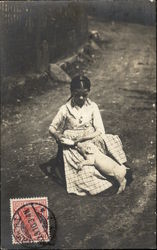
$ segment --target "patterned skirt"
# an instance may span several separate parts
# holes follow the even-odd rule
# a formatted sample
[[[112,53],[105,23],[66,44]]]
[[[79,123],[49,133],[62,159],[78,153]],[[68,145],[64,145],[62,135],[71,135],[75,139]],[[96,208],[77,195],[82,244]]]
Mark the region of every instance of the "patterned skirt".
[[[67,190],[68,193],[74,193],[78,195],[83,196],[87,194],[95,195],[107,189],[112,186],[111,182],[110,182],[102,175],[100,173],[95,167],[94,165],[92,166],[84,166],[79,172],[78,170],[78,166],[80,162],[84,160],[83,156],[74,148],[65,146],[64,148],[63,146],[63,154],[65,173],[66,182]],[[64,133],[65,136],[70,139],[77,139],[77,138],[91,134],[94,132],[94,128],[90,127],[91,128],[79,130],[75,129],[71,130],[65,130]],[[94,143],[102,153],[106,154],[106,148],[104,140],[101,136],[98,136],[91,140],[90,141],[90,142]],[[87,147],[89,142],[89,141],[85,141],[87,142],[82,142],[82,147]]]

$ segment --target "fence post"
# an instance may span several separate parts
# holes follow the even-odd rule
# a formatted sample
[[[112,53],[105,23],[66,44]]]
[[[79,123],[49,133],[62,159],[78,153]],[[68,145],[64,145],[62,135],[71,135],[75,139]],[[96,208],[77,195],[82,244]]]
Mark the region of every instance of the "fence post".
[[[35,40],[36,40],[35,42],[36,58],[36,63],[35,67],[38,73],[39,72],[41,71],[41,35],[40,37],[41,33],[41,18],[42,18],[40,14],[40,3],[38,7],[36,5],[36,21],[35,28],[36,26],[35,33],[36,33]]]
[[[41,53],[41,71],[44,72],[48,69],[49,61],[49,49],[47,40],[43,40],[42,44]]]

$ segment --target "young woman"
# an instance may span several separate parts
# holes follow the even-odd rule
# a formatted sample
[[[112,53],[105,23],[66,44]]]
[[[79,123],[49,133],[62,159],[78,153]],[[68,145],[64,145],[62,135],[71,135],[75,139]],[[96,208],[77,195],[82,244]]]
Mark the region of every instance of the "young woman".
[[[77,76],[72,79],[70,87],[71,92],[71,96],[67,103],[62,106],[53,120],[49,128],[49,132],[56,140],[58,144],[62,144],[63,148],[63,155],[65,175],[67,191],[69,193],[74,193],[81,196],[88,194],[94,195],[99,193],[107,189],[112,186],[111,182],[103,175],[98,170],[95,166],[84,166],[80,171],[79,167],[80,163],[84,160],[84,157],[78,149],[77,147],[77,143],[82,143],[82,145],[85,149],[90,141],[95,144],[100,151],[104,154],[106,154],[106,148],[105,144],[104,137],[105,132],[100,112],[96,103],[92,101],[88,98],[88,94],[90,90],[91,85],[90,81],[87,77],[83,76]],[[71,139],[68,141],[73,143],[66,143],[66,139]],[[62,131],[60,129],[62,126]]]

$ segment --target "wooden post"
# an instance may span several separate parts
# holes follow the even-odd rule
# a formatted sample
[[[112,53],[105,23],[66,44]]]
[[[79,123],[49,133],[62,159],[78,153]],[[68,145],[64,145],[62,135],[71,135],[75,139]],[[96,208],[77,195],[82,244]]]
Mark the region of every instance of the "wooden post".
[[[41,33],[41,23],[40,8],[40,4],[38,7],[36,6],[34,7],[38,9],[35,10],[36,17],[35,30],[34,32],[36,33],[36,37],[35,48],[36,52],[36,67],[35,67],[38,73],[39,72],[41,71],[41,49],[40,47],[41,45],[40,41],[41,41],[40,37]]]
[[[47,40],[43,40],[42,44],[41,55],[41,71],[44,72],[48,69],[49,61],[49,49]]]

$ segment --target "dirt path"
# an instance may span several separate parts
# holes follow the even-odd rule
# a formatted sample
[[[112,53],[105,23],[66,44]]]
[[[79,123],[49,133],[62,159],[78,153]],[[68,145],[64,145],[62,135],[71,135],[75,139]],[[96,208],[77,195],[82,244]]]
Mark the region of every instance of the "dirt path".
[[[67,195],[65,188],[55,182],[47,172],[46,176],[40,166],[52,158],[56,153],[56,143],[49,138],[48,127],[58,108],[66,101],[69,94],[68,86],[61,85],[50,91],[39,96],[32,96],[27,103],[20,102],[15,106],[3,108],[2,135],[2,217],[5,221],[2,233],[3,244],[12,249],[10,233],[9,198],[22,197],[47,196],[49,200],[49,206],[56,216],[58,225],[56,248],[99,248],[111,249],[148,248],[155,249],[155,69],[155,28],[130,24],[107,24],[91,21],[90,28],[98,30],[104,40],[101,51],[95,53],[94,61],[85,67],[85,72],[92,82],[92,88],[90,96],[99,106],[107,133],[119,134],[128,158],[128,163],[134,172],[134,180],[131,185],[127,187],[125,192],[119,195],[99,197],[78,197],[71,195]]]

